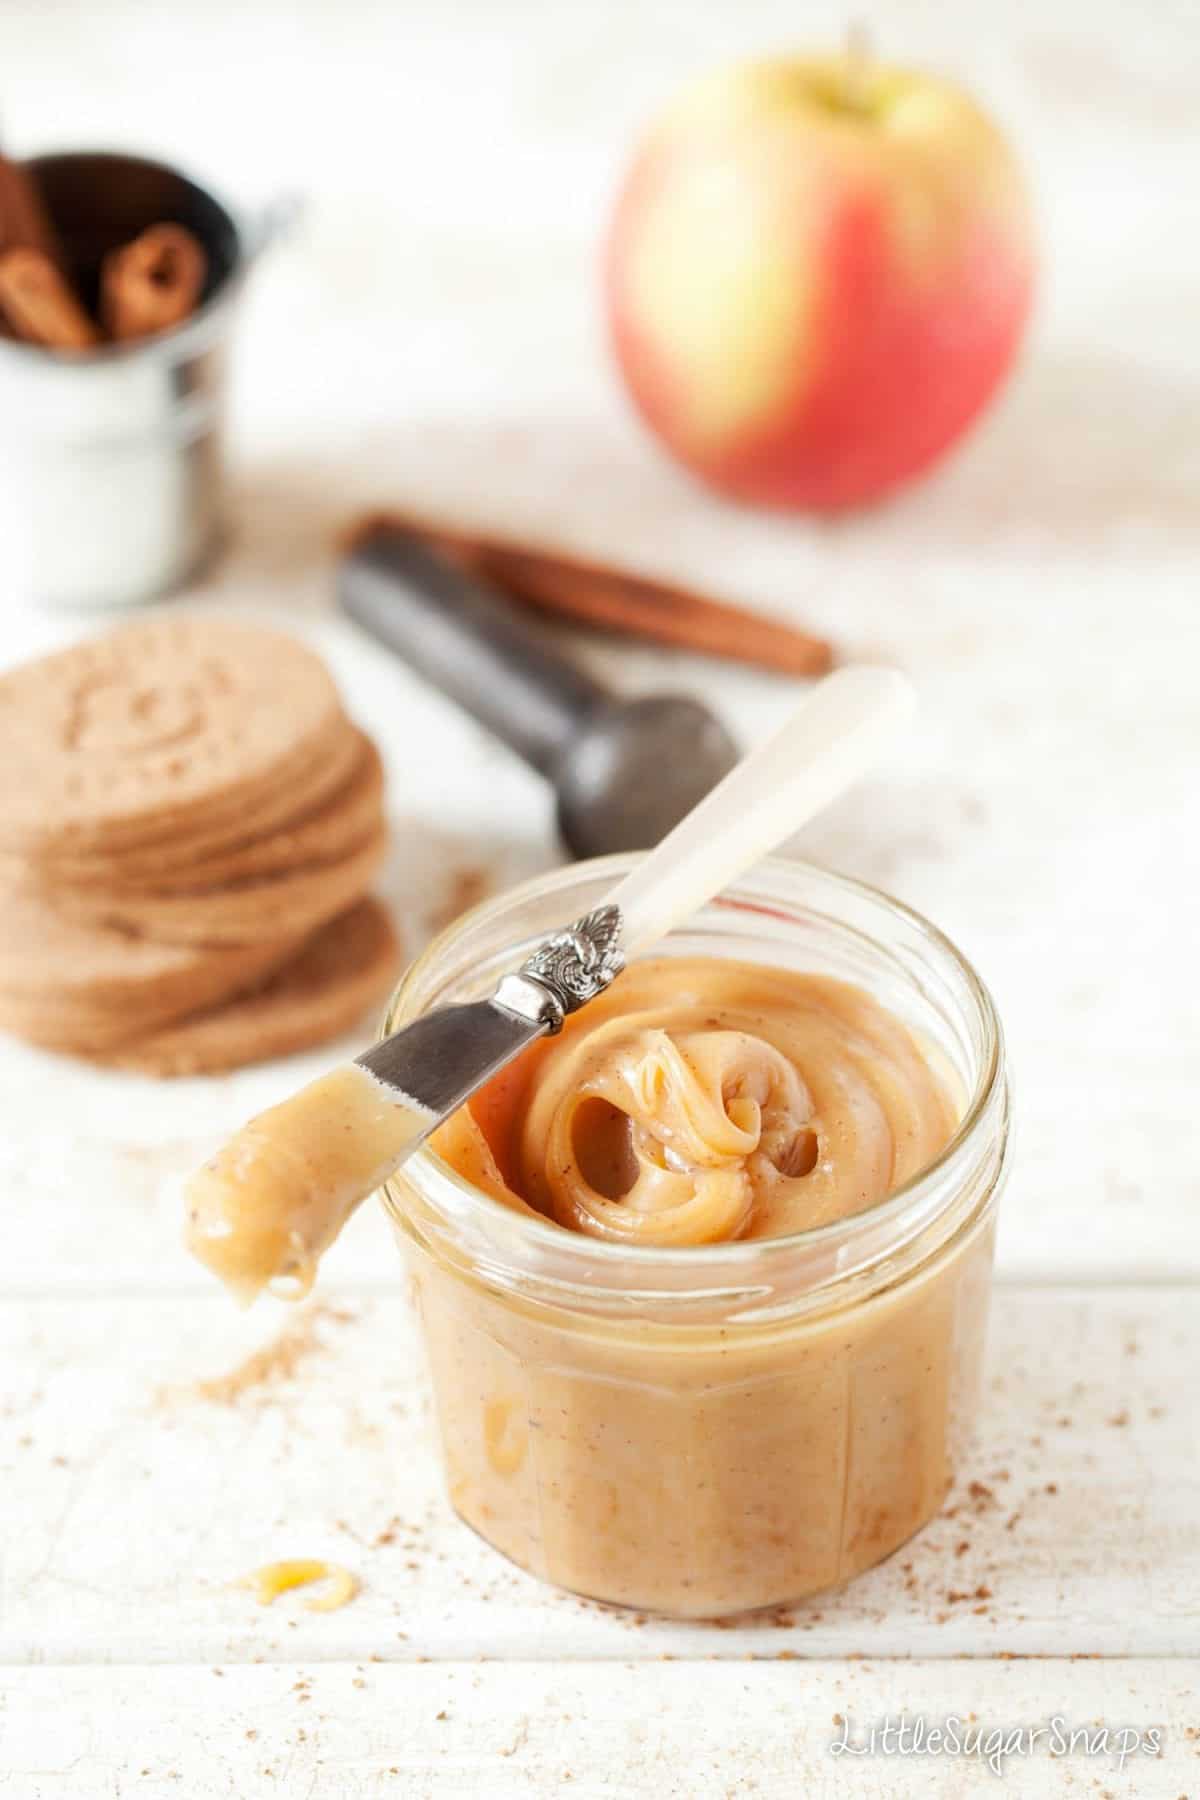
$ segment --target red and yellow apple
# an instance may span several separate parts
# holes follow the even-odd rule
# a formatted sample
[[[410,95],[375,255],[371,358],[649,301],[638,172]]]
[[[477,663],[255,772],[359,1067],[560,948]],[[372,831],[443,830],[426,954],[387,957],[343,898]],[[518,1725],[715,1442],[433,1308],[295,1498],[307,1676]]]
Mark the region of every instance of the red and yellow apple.
[[[720,491],[767,504],[829,511],[862,503],[912,478],[941,456],[982,409],[1009,368],[1029,310],[1033,269],[1031,219],[1020,169],[998,128],[960,89],[932,77],[846,57],[768,61],[729,69],[686,90],[644,140],[619,197],[608,244],[606,293],[616,355],[635,403],[652,429],[685,464]]]

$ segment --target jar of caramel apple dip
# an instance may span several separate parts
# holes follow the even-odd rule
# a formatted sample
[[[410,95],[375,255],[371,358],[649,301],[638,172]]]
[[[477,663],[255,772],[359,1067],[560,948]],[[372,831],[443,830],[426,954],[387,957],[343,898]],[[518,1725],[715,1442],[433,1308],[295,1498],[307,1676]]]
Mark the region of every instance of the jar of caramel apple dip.
[[[712,904],[478,1094],[385,1189],[385,1201],[406,1249],[429,1357],[451,1502],[467,1524],[524,1569],[589,1598],[693,1618],[780,1604],[844,1582],[896,1550],[940,1508],[973,1423],[986,1325],[996,1202],[1008,1161],[1009,1095],[1001,1030],[986,988],[950,942],[918,915],[878,892],[800,862],[771,860]],[[435,1005],[480,996],[543,935],[598,904],[632,864],[621,856],[573,866],[503,895],[460,919],[412,967],[389,1007],[389,1032]]]

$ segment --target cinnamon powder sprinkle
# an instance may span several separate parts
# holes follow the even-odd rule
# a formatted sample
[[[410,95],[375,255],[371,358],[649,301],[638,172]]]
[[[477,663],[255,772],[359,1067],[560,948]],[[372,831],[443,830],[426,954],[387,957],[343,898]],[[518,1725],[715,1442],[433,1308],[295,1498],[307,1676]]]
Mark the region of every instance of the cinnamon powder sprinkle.
[[[249,1394],[293,1379],[303,1363],[326,1346],[318,1328],[323,1321],[346,1323],[355,1319],[353,1313],[324,1301],[310,1307],[288,1323],[272,1341],[250,1354],[231,1370],[223,1374],[160,1390],[159,1401],[168,1404],[184,1400],[203,1400],[219,1405],[236,1406]]]

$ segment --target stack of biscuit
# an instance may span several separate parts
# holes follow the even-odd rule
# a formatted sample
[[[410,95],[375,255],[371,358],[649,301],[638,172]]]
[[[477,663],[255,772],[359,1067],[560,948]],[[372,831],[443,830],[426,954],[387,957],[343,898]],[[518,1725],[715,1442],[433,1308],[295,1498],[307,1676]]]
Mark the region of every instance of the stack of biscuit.
[[[399,953],[388,913],[367,891],[386,850],[382,770],[376,749],[347,716],[326,666],[301,643],[267,628],[216,615],[175,613],[140,622],[0,676],[0,1024],[36,1043],[110,1064],[166,1075],[222,1070],[317,1043],[351,1026],[382,996],[395,973]]]

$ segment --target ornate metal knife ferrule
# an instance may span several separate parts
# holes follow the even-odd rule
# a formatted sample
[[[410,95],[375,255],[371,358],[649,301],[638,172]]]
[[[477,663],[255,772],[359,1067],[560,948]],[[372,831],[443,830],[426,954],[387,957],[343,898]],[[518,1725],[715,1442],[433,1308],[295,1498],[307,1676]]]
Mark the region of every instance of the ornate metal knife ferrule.
[[[568,928],[547,938],[529,957],[518,972],[503,977],[496,990],[493,1003],[554,1034],[561,1030],[566,1016],[604,992],[626,964],[618,946],[623,927],[618,907],[608,904],[595,909]]]

